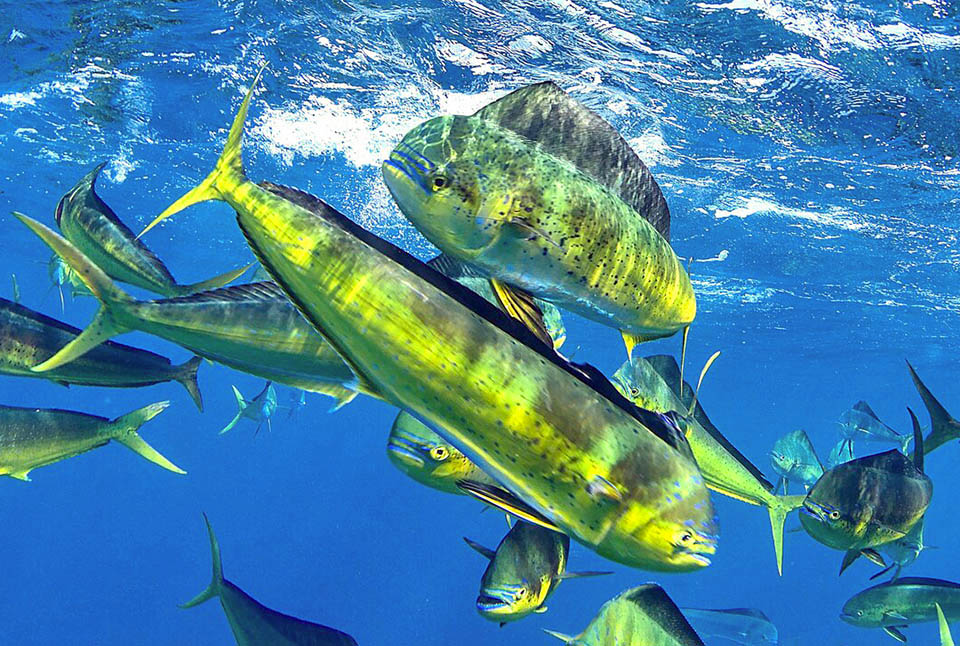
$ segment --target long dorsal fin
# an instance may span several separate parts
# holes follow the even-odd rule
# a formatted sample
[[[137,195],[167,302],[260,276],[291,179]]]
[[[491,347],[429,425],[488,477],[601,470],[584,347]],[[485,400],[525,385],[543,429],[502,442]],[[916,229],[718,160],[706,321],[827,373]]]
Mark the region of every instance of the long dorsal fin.
[[[670,216],[668,207],[660,188],[649,170],[623,137],[601,117],[571,97],[553,82],[543,82],[519,89],[491,103],[477,112],[475,116],[494,123],[534,142],[544,151],[567,161],[617,194],[646,220],[669,242],[670,236]]]
[[[869,405],[865,401],[861,400],[856,403],[853,407],[853,409],[864,413],[872,417],[878,421],[880,421],[879,418]]]
[[[908,406],[907,409],[911,419],[914,445],[913,462],[918,471],[924,472],[924,448],[922,431],[918,420],[914,412]]]

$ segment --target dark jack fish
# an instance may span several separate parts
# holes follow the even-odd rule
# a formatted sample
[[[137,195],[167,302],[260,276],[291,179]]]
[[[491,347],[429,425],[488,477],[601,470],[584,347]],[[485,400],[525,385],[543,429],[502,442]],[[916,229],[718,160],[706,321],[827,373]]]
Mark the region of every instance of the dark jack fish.
[[[40,374],[71,365],[112,337],[133,330],[143,331],[180,345],[205,358],[282,384],[328,395],[336,399],[335,409],[351,401],[362,388],[355,384],[356,377],[334,348],[307,323],[275,283],[258,283],[228,287],[178,298],[143,301],[136,300],[124,292],[103,272],[70,243],[45,226],[18,213],[18,218],[73,266],[101,303],[101,309],[86,330],[32,369]]]
[[[212,581],[204,591],[180,607],[185,609],[194,607],[214,598],[218,598],[239,646],[357,646],[356,640],[348,634],[332,628],[280,613],[261,604],[223,576],[219,546],[209,521],[204,513],[211,546],[213,569]]]
[[[490,561],[483,575],[477,602],[477,610],[484,618],[497,622],[502,626],[506,623],[519,620],[533,613],[547,612],[546,602],[562,580],[603,575],[610,572],[566,572],[566,566],[570,549],[570,540],[568,536],[519,520],[503,538],[495,551],[464,538],[468,545]]]
[[[786,494],[788,490],[788,483],[792,481],[801,484],[806,491],[822,476],[824,471],[812,443],[804,430],[798,429],[778,438],[770,454],[772,467],[781,478],[780,486]]]
[[[64,236],[111,278],[167,296],[182,296],[228,284],[244,273],[250,266],[244,267],[192,285],[179,285],[164,264],[122,223],[114,212],[95,192],[95,181],[106,164],[100,164],[78,182],[59,202],[55,214],[55,219]]]
[[[911,624],[938,621],[938,604],[947,622],[960,619],[960,584],[937,579],[917,577],[906,577],[874,586],[858,593],[846,602],[840,618],[853,625],[866,628],[879,627],[902,643],[907,641],[901,630]]]
[[[157,465],[178,474],[186,473],[168,460],[144,441],[138,433],[139,428],[165,409],[169,402],[158,402],[112,420],[102,417],[67,410],[27,408],[0,406],[0,474],[27,481],[31,470],[69,458],[116,441]]]
[[[670,213],[660,189],[647,167],[613,127],[551,82],[526,86],[492,103],[470,116],[445,116],[431,119],[407,133],[382,167],[383,178],[404,215],[440,250],[490,276],[501,294],[516,289],[622,331],[629,353],[638,342],[669,336],[690,325],[696,314],[696,300],[688,275],[669,243]]]
[[[544,631],[571,646],[704,646],[704,643],[681,611],[661,587],[655,584],[646,584],[625,591],[602,606],[598,614],[581,634],[575,637],[552,631]]]
[[[689,571],[705,567],[716,548],[717,530],[709,494],[684,437],[672,417],[641,410],[622,397],[594,367],[570,364],[522,325],[473,292],[355,224],[313,196],[290,189],[286,200],[261,188],[245,177],[241,160],[242,131],[255,81],[231,127],[224,152],[210,175],[156,218],[152,225],[192,204],[213,199],[228,201],[251,248],[291,300],[352,368],[358,380],[392,403],[424,419],[504,488],[497,491],[475,486],[471,493],[512,513],[567,533],[609,559],[650,570]]]
[[[907,535],[925,513],[933,493],[933,482],[923,472],[923,451],[918,451],[912,462],[896,449],[862,458],[839,465],[824,473],[810,491],[804,503],[801,524],[813,538],[834,549],[856,552],[894,541]],[[922,443],[920,429],[913,412],[909,411],[914,424],[914,432],[919,447]]]
[[[179,366],[172,365],[169,359],[148,351],[109,341],[104,343],[82,357],[46,372],[35,372],[32,368],[54,356],[61,348],[77,339],[82,334],[80,330],[0,297],[0,374],[47,379],[63,385],[78,385],[112,387],[141,387],[175,380],[185,388],[199,409],[202,410],[202,400],[197,381],[197,372],[201,359],[196,357]]]
[[[928,411],[931,421],[931,431],[922,443],[925,455],[947,442],[960,439],[960,423],[951,416],[921,380],[911,364],[907,361],[907,365],[914,383]]]

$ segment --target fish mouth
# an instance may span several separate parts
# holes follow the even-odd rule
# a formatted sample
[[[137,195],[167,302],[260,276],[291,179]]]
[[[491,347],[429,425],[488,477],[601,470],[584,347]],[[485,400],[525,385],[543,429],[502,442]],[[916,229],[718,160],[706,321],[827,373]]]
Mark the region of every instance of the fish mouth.
[[[801,511],[808,516],[820,522],[825,522],[829,513],[821,506],[816,503],[805,501],[802,506]]]
[[[482,591],[477,598],[476,604],[477,610],[483,614],[499,615],[512,613],[513,609],[512,605],[514,598],[512,592],[491,589]]]
[[[416,187],[428,197],[432,192],[427,176],[437,167],[432,162],[418,153],[409,145],[402,142],[391,153],[389,158],[382,163],[381,170],[388,187],[393,192],[395,188],[399,188],[405,185],[411,188]]]
[[[427,464],[421,454],[422,450],[422,445],[408,438],[401,436],[391,436],[388,441],[387,448],[388,454],[394,457],[403,463],[411,467],[419,469],[423,468]]]

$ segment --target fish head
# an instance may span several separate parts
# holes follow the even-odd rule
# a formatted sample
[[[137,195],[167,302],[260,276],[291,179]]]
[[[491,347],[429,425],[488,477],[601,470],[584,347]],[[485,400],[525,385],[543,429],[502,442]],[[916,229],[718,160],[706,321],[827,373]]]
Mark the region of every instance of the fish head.
[[[884,615],[889,611],[874,599],[872,595],[860,593],[848,600],[842,608],[840,619],[852,625],[864,627],[881,626],[884,622]]]
[[[648,410],[659,411],[674,410],[682,406],[671,391],[666,383],[645,358],[635,357],[626,361],[613,376],[612,381],[614,386],[621,394],[635,405]]]
[[[543,315],[543,323],[546,330],[553,342],[554,349],[559,350],[566,340],[566,334],[565,325],[559,310],[556,306],[551,303],[541,301],[537,303],[541,310]]]
[[[457,481],[471,478],[476,469],[472,462],[461,452],[429,428],[405,412],[401,412],[395,421],[387,442],[387,453],[390,460],[399,470],[420,483],[433,488],[451,493],[463,493],[457,486]]]
[[[498,580],[502,577],[494,577],[488,582],[485,577],[476,601],[477,610],[481,616],[489,620],[503,623],[519,620],[535,612],[542,604],[543,600],[539,592],[539,582],[535,586],[524,578],[516,581]]]
[[[495,241],[505,220],[501,210],[492,203],[503,199],[505,186],[498,186],[498,175],[484,172],[490,164],[483,151],[484,127],[482,120],[461,116],[444,116],[432,119],[410,130],[382,164],[384,181],[403,214],[435,245],[449,255],[463,259],[474,257]]]
[[[48,263],[48,272],[51,282],[57,286],[62,286],[69,283],[69,275],[70,269],[58,254],[53,253]]]
[[[866,525],[859,521],[859,514],[849,509],[833,496],[821,496],[816,485],[808,495],[801,508],[800,521],[807,533],[816,540],[835,549],[846,550],[852,548],[861,537]]]

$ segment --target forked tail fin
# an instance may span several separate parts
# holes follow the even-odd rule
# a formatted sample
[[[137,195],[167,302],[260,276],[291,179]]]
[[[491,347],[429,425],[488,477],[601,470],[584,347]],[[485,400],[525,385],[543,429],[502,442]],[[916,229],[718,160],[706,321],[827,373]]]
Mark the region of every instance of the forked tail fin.
[[[151,229],[165,219],[189,206],[209,200],[222,199],[225,190],[229,190],[245,180],[242,162],[242,139],[243,129],[252,96],[266,65],[264,64],[258,72],[243,100],[229,132],[225,147],[212,172],[198,185],[185,194],[156,217],[137,237],[141,237]]]
[[[231,430],[239,421],[242,417],[249,404],[240,392],[235,386],[231,386],[233,390],[237,403],[238,411],[234,417],[219,433],[224,434]]]
[[[187,391],[193,400],[199,411],[203,413],[203,402],[197,379],[197,373],[202,361],[202,357],[196,356],[179,367],[176,379]]]
[[[770,520],[773,539],[778,570],[778,574],[782,575],[783,547],[783,529],[787,514],[803,505],[806,495],[773,496],[767,504]]]
[[[203,516],[208,532],[211,547],[212,557],[212,579],[210,585],[198,595],[189,601],[179,606],[181,608],[186,609],[194,607],[201,604],[210,599],[219,596],[223,581],[223,576],[220,549],[211,525],[208,518],[204,512]]]
[[[15,211],[14,215],[19,219],[49,246],[70,266],[102,305],[90,325],[79,335],[50,358],[30,369],[36,372],[45,372],[61,366],[77,358],[111,338],[130,329],[116,321],[115,311],[134,301],[133,299],[116,285],[111,278],[68,241],[54,231],[37,221]]]
[[[921,380],[908,360],[907,365],[914,383],[928,411],[931,421],[931,431],[923,442],[924,453],[928,454],[946,442],[960,438],[960,423],[952,417],[929,390]]]
[[[167,470],[180,474],[187,473],[175,465],[146,442],[137,432],[141,426],[167,408],[170,402],[164,401],[149,405],[120,417],[113,421],[114,431],[111,438],[129,448],[145,459]]]

